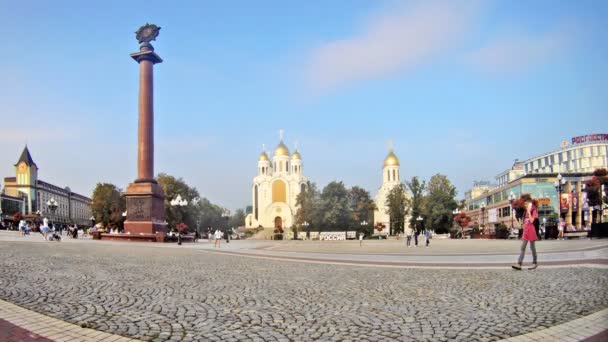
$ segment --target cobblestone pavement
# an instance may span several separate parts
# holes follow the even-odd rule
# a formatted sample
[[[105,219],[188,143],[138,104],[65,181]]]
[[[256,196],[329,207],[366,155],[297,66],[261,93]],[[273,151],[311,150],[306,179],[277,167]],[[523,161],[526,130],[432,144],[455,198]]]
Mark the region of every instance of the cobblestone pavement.
[[[12,243],[0,242],[0,298],[41,313],[70,322],[107,332],[147,340],[280,340],[423,340],[434,341],[457,340],[496,340],[526,333],[573,320],[608,307],[608,270],[601,268],[572,268],[540,269],[533,271],[490,270],[398,269],[300,263],[216,254],[194,249],[176,249],[116,244]]]

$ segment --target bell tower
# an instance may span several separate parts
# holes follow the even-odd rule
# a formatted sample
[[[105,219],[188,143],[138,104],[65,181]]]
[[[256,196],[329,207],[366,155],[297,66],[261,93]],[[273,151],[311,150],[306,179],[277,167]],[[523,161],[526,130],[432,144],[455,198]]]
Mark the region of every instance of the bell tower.
[[[36,210],[35,206],[36,202],[36,191],[38,176],[38,167],[32,158],[27,145],[26,145],[19,159],[15,165],[16,173],[16,181],[18,188],[18,192],[21,192],[27,195],[27,208],[24,208],[24,212],[31,213]]]

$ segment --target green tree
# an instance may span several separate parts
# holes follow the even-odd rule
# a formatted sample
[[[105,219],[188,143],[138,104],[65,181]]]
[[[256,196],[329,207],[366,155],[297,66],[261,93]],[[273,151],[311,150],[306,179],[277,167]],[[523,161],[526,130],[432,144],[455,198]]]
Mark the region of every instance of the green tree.
[[[373,232],[373,212],[376,207],[368,191],[358,186],[353,186],[348,192],[349,207],[351,219],[350,226],[355,227],[359,232],[363,232],[367,236],[371,236]],[[360,224],[365,220],[368,224],[364,226]]]
[[[409,222],[410,227],[415,227],[417,222],[416,223],[416,219],[423,214],[424,199],[426,187],[426,182],[424,181],[420,182],[417,176],[414,176],[410,181],[406,181],[406,185],[411,195],[410,199],[411,209],[411,216]]]
[[[295,217],[295,224],[301,227],[304,222],[308,223],[308,227],[304,229],[309,231],[313,228],[318,228],[321,222],[319,213],[320,201],[320,196],[315,183],[308,181],[303,191],[300,192],[296,197],[296,207],[298,208]]]
[[[390,219],[389,236],[403,231],[405,218],[409,211],[409,206],[410,206],[406,187],[402,184],[397,184],[388,193],[386,198],[387,210]]]
[[[195,218],[198,224],[199,231],[204,232],[211,230],[212,233],[217,228],[224,229],[226,225],[226,220],[222,216],[223,211],[224,213],[224,208],[221,207],[212,203],[206,198],[201,198],[195,205]]]
[[[176,225],[183,222],[191,228],[195,229],[197,225],[198,207],[197,203],[200,202],[200,197],[197,189],[188,185],[182,178],[175,178],[175,177],[161,172],[157,177],[158,183],[162,186],[165,196],[165,214],[169,229],[174,229]],[[187,205],[183,206],[172,206],[171,201],[177,198],[178,194],[183,200],[187,201]]]
[[[457,208],[458,204],[455,199],[457,193],[456,189],[445,175],[439,174],[435,174],[429,181],[427,185],[427,195],[424,202],[424,207],[423,211],[425,219],[425,225],[439,233],[447,233],[453,224],[453,210]]]
[[[245,217],[246,219],[245,211],[242,209],[237,209],[234,213],[230,218],[229,223],[229,228],[237,228],[243,226],[245,223]]]
[[[322,211],[320,216],[322,220],[322,228],[332,230],[346,230],[351,222],[348,194],[347,190],[342,182],[333,181],[324,188],[320,196],[320,203]]]
[[[123,220],[122,214],[126,209],[126,201],[120,189],[113,184],[107,183],[98,183],[93,191],[91,207],[92,214],[95,219],[95,222],[102,223],[104,227],[120,227]]]

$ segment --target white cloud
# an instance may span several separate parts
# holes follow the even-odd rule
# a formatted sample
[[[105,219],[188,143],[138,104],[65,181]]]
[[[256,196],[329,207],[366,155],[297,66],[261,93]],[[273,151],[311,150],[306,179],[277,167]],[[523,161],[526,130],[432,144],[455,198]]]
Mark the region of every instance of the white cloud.
[[[358,34],[348,38],[328,42],[316,48],[312,53],[306,72],[306,76],[309,86],[317,91],[323,91],[353,82],[377,78],[417,66],[447,49],[462,38],[475,18],[478,6],[476,2],[446,1],[426,1],[385,11],[373,17],[363,26]]]
[[[574,31],[564,28],[560,28],[551,31],[536,35],[528,33],[510,34],[494,40],[483,47],[473,52],[469,57],[470,62],[481,71],[498,74],[524,71],[536,65],[541,64],[554,59],[570,46],[573,40]]]

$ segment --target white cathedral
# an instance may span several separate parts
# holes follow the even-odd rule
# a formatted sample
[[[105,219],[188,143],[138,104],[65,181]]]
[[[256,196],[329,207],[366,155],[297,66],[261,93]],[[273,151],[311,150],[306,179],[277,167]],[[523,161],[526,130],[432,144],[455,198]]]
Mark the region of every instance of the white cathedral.
[[[375,198],[376,209],[374,212],[374,235],[388,235],[390,230],[390,218],[386,201],[387,196],[394,187],[401,184],[400,177],[400,166],[399,161],[393,150],[392,146],[389,143],[389,152],[384,160],[382,172],[383,178],[382,184]],[[405,217],[405,225],[408,225],[411,217],[409,215]],[[380,225],[384,227],[382,230],[377,230],[376,227]],[[409,192],[407,192],[407,196],[409,197]]]
[[[291,156],[289,150],[283,142],[282,131],[281,132],[280,141],[273,154],[271,162],[264,148],[258,159],[258,169],[257,176],[253,178],[252,191],[252,212],[246,216],[245,223],[246,228],[255,228],[259,227],[288,229],[295,223],[296,205],[296,197],[305,188],[307,179],[303,174],[303,168],[301,156],[297,148]]]

